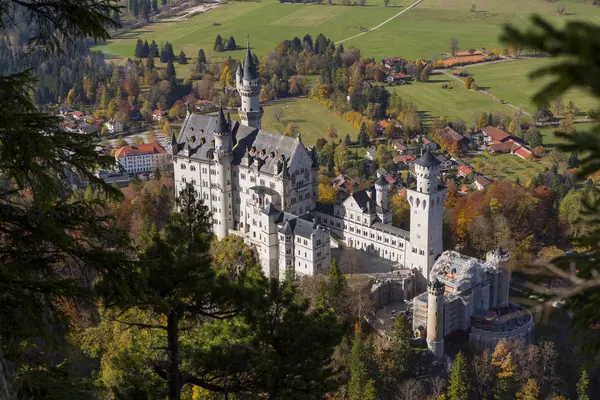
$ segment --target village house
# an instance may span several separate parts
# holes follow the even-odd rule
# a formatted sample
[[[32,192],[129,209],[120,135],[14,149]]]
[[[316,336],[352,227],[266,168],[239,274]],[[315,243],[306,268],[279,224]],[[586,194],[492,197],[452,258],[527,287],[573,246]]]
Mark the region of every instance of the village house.
[[[464,178],[466,178],[473,174],[473,172],[474,172],[472,168],[464,164],[462,165],[460,165],[457,169],[458,175]]]
[[[468,151],[469,143],[470,145],[470,140],[461,134],[457,132],[449,126],[448,126],[441,130],[441,138],[449,144],[457,147],[460,151],[464,152]]]
[[[81,119],[82,118],[84,114],[80,111],[75,111],[72,113],[72,117],[77,120]]]
[[[350,180],[345,176],[346,175],[340,174],[332,180],[332,186],[337,189],[344,189],[349,182],[350,184]]]
[[[69,113],[73,112],[73,108],[67,105],[61,105],[59,108],[59,114],[64,117],[68,116]]]
[[[399,164],[404,164],[409,165],[413,162],[415,161],[416,157],[410,154],[405,154],[403,155],[398,155],[393,158],[394,163]]]
[[[403,141],[399,139],[396,139],[392,141],[392,146],[395,151],[400,154],[408,154],[409,150],[407,146],[401,142]]]
[[[436,150],[437,150],[438,146],[435,142],[431,141],[428,137],[424,136],[422,136],[423,150],[428,150],[432,152]]]
[[[399,84],[403,83],[409,79],[409,76],[403,73],[399,72],[400,73],[390,73],[386,78],[386,82],[392,84]]]
[[[484,176],[482,175],[477,175],[477,176],[474,181],[473,185],[477,188],[478,191],[482,191],[486,188],[491,184],[491,181]]]
[[[195,104],[195,108],[196,110],[201,112],[210,110],[213,106],[212,103],[206,100],[199,99],[201,100],[197,100]]]
[[[152,116],[153,120],[158,121],[160,121],[168,114],[165,112],[157,109],[152,112]]]
[[[107,122],[106,121],[106,126],[110,134],[117,134],[123,132],[123,124],[115,119],[112,119]]]
[[[435,156],[440,162],[441,163],[440,166],[442,170],[447,170],[451,168],[453,164],[453,161],[444,155],[443,154],[439,154]]]
[[[152,143],[150,144],[128,145],[122,147],[115,152],[115,158],[126,172],[131,174],[147,172],[151,172],[160,166],[164,166],[166,164],[168,157],[166,150],[157,143]]]
[[[404,61],[403,58],[399,57],[387,57],[382,60],[383,65],[390,69],[395,69],[397,65],[402,65]]]
[[[485,144],[496,143],[500,143],[504,142],[510,138],[512,138],[510,134],[502,130],[492,126],[488,126],[482,129]]]
[[[459,190],[459,194],[464,195],[468,194],[469,192],[469,187],[465,185],[462,185]]]

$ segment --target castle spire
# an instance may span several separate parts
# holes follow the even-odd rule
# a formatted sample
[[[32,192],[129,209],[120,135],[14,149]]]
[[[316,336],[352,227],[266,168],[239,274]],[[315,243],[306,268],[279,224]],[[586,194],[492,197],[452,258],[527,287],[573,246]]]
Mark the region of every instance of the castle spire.
[[[250,49],[250,44],[248,40],[246,55],[245,56],[243,74],[243,76],[245,80],[252,80],[258,78],[257,73],[253,58]]]
[[[218,115],[215,133],[229,133],[229,127],[227,121],[224,114],[222,104],[220,104],[219,114]]]

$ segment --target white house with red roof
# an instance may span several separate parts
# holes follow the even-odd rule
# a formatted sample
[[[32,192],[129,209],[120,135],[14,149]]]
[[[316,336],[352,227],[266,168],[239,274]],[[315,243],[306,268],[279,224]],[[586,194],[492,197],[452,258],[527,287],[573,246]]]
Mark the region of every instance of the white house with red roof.
[[[128,173],[136,173],[149,172],[153,171],[160,166],[165,166],[168,159],[168,154],[165,149],[155,142],[150,144],[128,145],[122,147],[115,152],[115,158]]]
[[[457,169],[459,177],[460,176],[466,178],[474,172],[472,168],[468,166],[463,164],[464,165],[460,165]]]
[[[483,127],[482,132],[484,136],[484,140],[486,144],[495,143],[500,143],[504,142],[510,138],[512,138],[510,134],[502,130],[492,126],[488,126],[484,128]]]

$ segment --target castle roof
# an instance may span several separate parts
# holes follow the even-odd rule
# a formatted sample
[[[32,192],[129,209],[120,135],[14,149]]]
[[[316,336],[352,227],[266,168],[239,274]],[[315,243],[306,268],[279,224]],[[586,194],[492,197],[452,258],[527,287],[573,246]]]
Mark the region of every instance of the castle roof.
[[[222,106],[220,106],[219,113],[217,119],[215,132],[220,133],[229,133],[229,125],[227,119],[225,118]]]
[[[417,165],[424,167],[434,167],[440,165],[441,163],[435,156],[434,157],[428,149],[425,153],[414,162]]]
[[[245,57],[244,63],[243,74],[244,79],[248,80],[255,79],[258,77],[257,71],[254,62],[250,49],[250,46],[248,42],[247,51]]]
[[[249,168],[255,168],[262,173],[277,175],[282,174],[285,179],[290,177],[289,169],[297,157],[302,157],[302,151],[307,152],[303,144],[296,138],[288,137],[247,126],[235,122],[231,130],[233,149],[232,165],[241,165],[243,159],[248,151]],[[191,114],[186,117],[173,150],[174,155],[181,155],[186,145],[189,145],[189,153],[184,155],[192,160],[207,161],[213,160],[214,155],[214,133],[221,124],[228,124],[224,117],[220,115],[217,117],[199,114]]]

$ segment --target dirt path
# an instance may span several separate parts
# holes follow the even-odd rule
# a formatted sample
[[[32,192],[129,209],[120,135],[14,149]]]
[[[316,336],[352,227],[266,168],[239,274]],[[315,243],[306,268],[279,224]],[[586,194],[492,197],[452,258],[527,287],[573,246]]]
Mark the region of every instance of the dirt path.
[[[512,108],[516,110],[520,110],[520,108],[512,104],[506,102],[486,91],[480,90],[476,91],[490,97],[494,100]],[[443,70],[437,70],[440,72],[459,82],[464,85],[464,81],[458,77],[455,76]],[[524,110],[521,110],[523,114],[527,115],[531,117],[532,115],[528,112]]]
[[[335,42],[336,45],[344,42],[358,37],[375,30],[377,29],[401,15],[407,11],[411,9],[420,3],[423,0],[417,0],[417,1],[400,12],[376,26],[365,31],[347,38],[339,41]]]
[[[198,14],[203,13],[210,10],[220,6],[222,4],[218,2],[214,3],[202,4],[201,5],[189,8],[185,10],[185,14],[175,17],[162,19],[161,22],[175,22],[184,21]]]

